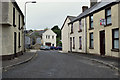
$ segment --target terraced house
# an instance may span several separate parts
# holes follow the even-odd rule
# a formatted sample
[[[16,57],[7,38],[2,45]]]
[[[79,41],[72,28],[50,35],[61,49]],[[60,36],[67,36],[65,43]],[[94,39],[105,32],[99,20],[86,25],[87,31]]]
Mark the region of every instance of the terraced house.
[[[15,1],[13,2],[12,2],[13,0],[8,1],[10,2],[0,2],[1,9],[0,7],[1,14],[0,15],[2,20],[0,22],[0,57],[1,55],[3,60],[6,59],[11,59],[17,56],[21,55],[24,50],[24,33],[23,35],[24,31],[23,29],[24,25],[24,16],[18,5]]]
[[[70,41],[72,52],[79,52],[91,54],[103,55],[115,57],[120,57],[120,46],[119,48],[120,42],[120,1],[118,0],[106,1],[106,2],[103,0],[101,2],[97,2],[91,3],[91,7],[87,9],[84,9],[84,6],[82,10],[86,10],[78,16],[69,23],[70,30],[71,32]],[[78,30],[81,29],[80,31]]]

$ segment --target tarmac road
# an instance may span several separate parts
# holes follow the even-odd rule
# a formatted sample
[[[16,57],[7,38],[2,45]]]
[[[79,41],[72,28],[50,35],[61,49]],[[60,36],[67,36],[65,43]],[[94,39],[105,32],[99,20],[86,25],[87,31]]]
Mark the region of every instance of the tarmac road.
[[[69,54],[58,53],[58,51],[39,51],[37,52],[38,56],[31,61],[27,63],[17,66],[5,71],[3,71],[2,77],[5,78],[118,78],[118,72],[106,66],[93,61],[88,60],[84,58],[81,57],[83,56],[80,56]]]

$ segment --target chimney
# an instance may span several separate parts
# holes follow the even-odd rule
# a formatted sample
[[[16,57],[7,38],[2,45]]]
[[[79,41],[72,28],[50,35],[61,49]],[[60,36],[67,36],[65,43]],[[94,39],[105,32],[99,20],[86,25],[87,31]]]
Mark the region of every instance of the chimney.
[[[94,6],[97,2],[97,0],[90,0],[90,7]]]
[[[86,11],[88,8],[88,6],[83,6],[82,8],[82,12]]]

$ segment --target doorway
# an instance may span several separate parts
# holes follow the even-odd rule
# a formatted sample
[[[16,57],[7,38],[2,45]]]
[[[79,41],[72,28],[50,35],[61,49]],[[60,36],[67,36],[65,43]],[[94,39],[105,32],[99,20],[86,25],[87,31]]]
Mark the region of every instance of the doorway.
[[[70,52],[72,52],[72,37],[70,37]]]
[[[104,31],[100,31],[100,55],[105,55],[105,31],[103,30]]]
[[[15,58],[17,55],[16,51],[17,43],[16,45],[17,41],[17,34],[18,33],[14,32],[14,54]]]

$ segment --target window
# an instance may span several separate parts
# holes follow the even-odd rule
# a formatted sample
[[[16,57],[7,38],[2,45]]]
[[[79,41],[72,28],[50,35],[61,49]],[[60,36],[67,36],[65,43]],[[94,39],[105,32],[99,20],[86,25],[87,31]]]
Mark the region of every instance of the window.
[[[52,39],[54,39],[54,36],[52,36]]]
[[[46,38],[47,40],[47,36],[46,34]]]
[[[20,14],[19,17],[19,25],[18,29],[20,30]]]
[[[50,39],[50,35],[48,35],[48,39]]]
[[[105,13],[106,25],[111,25],[112,24],[111,17],[111,8],[109,8],[105,10]]]
[[[75,37],[73,37],[73,49],[75,49]]]
[[[20,44],[20,31],[19,34],[18,45],[19,49],[21,47]]]
[[[13,26],[16,27],[15,22],[15,8],[13,6]]]
[[[94,41],[93,37],[93,33],[90,33],[90,48],[93,49],[94,47],[94,42],[92,41]]]
[[[90,18],[90,29],[91,29],[95,28],[93,26],[93,15],[91,15]]]
[[[82,49],[82,39],[83,38],[79,37],[79,49]]]
[[[79,22],[79,32],[82,32],[82,23],[80,19]]]
[[[112,48],[114,49],[118,49],[119,51],[119,29],[115,29],[113,30],[112,31]]]
[[[73,33],[73,24],[71,24],[71,33]]]

